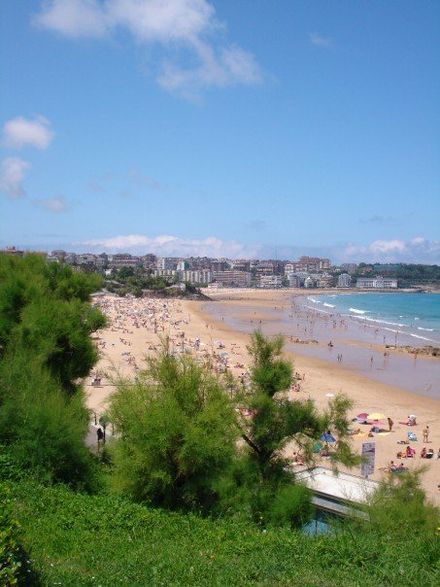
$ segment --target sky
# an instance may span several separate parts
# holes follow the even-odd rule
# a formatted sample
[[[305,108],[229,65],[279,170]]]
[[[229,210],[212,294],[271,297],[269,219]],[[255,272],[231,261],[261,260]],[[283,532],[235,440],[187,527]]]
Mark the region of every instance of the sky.
[[[196,255],[293,259],[303,254],[327,256],[335,262],[363,261],[440,263],[440,3],[433,0],[415,1],[223,0],[2,0],[0,9],[0,245],[46,250],[148,253],[176,256]]]

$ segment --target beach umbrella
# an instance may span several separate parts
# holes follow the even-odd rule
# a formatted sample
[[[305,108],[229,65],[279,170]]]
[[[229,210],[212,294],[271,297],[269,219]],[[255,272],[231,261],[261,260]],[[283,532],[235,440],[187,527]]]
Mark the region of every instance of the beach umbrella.
[[[376,421],[385,419],[387,417],[383,414],[378,412],[376,412],[368,414],[368,419],[370,420],[374,420]]]
[[[320,440],[321,440],[327,443],[332,443],[336,442],[336,440],[331,433],[327,432],[321,435]]]

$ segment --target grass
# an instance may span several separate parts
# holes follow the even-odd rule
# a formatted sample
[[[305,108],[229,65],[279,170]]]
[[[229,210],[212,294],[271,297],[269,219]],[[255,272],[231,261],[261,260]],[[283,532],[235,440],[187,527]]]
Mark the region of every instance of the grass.
[[[244,585],[300,585],[307,587],[406,585],[427,587],[440,584],[439,537],[435,535],[421,538],[403,535],[399,541],[368,528],[363,531],[347,528],[335,532],[333,536],[310,537],[286,529],[261,531],[245,522],[229,519],[212,520],[189,514],[170,513],[137,505],[123,499],[104,495],[96,496],[75,493],[63,486],[45,487],[29,481],[11,482],[14,499],[15,516],[22,527],[22,542],[43,585],[83,586],[146,585]]]

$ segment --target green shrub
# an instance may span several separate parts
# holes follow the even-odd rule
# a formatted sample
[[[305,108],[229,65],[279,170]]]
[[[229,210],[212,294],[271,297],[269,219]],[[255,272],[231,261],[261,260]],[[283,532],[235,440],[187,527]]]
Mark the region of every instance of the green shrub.
[[[279,487],[272,498],[269,503],[268,518],[269,523],[276,526],[287,525],[294,527],[300,527],[310,520],[314,509],[311,503],[311,492],[304,486],[299,483],[294,485],[286,485]]]
[[[118,389],[111,399],[110,417],[118,433],[118,439],[114,441],[114,467],[116,483],[119,490],[139,501],[145,501],[165,507],[210,508],[217,499],[215,485],[234,455],[237,432],[234,411],[219,380],[189,357],[174,358],[165,347],[162,353],[148,361],[146,370],[140,374],[135,381],[120,380],[117,385]]]
[[[17,354],[9,360],[0,362],[0,442],[8,446],[8,453],[17,466],[24,470],[32,471],[41,478],[50,481],[59,481],[90,489],[94,487],[97,479],[93,459],[84,442],[88,427],[88,412],[84,407],[83,393],[79,391],[72,397],[68,397],[53,380],[49,373],[36,364],[26,360],[26,354]]]

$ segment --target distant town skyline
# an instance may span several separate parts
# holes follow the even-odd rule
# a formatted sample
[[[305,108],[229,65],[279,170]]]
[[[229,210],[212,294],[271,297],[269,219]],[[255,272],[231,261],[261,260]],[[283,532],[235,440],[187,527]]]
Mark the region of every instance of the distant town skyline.
[[[309,2],[297,0],[261,1],[155,0],[3,0],[1,9],[0,30],[0,248],[13,245],[28,249],[153,254],[161,256],[294,259],[302,255],[329,257],[335,262],[377,262],[440,263],[440,120],[437,113],[440,100],[440,4],[402,0],[398,3]]]

